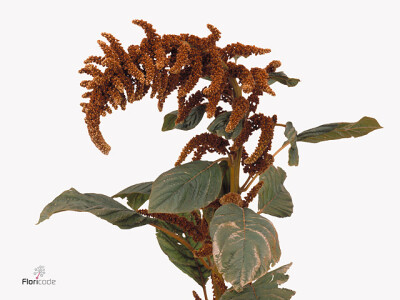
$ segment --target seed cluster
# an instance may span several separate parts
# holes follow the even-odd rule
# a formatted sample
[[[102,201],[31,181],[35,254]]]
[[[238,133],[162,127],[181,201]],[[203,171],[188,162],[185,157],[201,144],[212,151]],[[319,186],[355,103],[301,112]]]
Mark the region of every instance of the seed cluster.
[[[100,130],[100,117],[112,112],[112,108],[125,110],[127,104],[140,100],[151,90],[150,97],[158,98],[158,109],[162,111],[165,100],[173,91],[177,90],[179,106],[177,122],[181,122],[192,108],[200,104],[205,99],[209,100],[206,104],[206,112],[209,119],[222,111],[218,104],[221,100],[233,106],[232,118],[243,114],[243,109],[255,111],[258,101],[255,96],[251,96],[245,101],[234,101],[230,85],[230,79],[238,79],[242,85],[243,92],[258,96],[264,92],[275,95],[268,84],[268,72],[276,69],[278,63],[272,62],[264,69],[252,67],[249,71],[244,65],[238,65],[228,60],[242,56],[267,54],[271,50],[238,43],[234,43],[221,48],[216,45],[221,36],[220,31],[212,25],[206,25],[211,33],[206,37],[202,38],[194,35],[186,34],[175,35],[167,34],[161,36],[157,34],[152,25],[142,20],[134,20],[133,23],[143,28],[146,35],[139,45],[131,45],[125,50],[117,38],[107,32],[101,35],[109,42],[97,41],[104,54],[103,56],[91,56],[85,60],[85,66],[79,71],[94,77],[90,80],[82,80],[81,85],[89,90],[83,94],[83,98],[89,98],[89,102],[81,104],[86,115],[85,119],[89,134],[93,142],[104,154],[108,154],[111,148],[106,142]],[[185,97],[192,92],[201,77],[212,81],[210,85],[192,95],[185,101]]]
[[[241,197],[238,193],[231,192],[229,193],[224,195],[219,199],[219,203],[222,205],[228,204],[231,203],[235,204],[241,207],[245,206],[244,205],[244,202]]]
[[[195,300],[202,300],[199,296],[195,291],[192,291],[193,295]]]
[[[196,242],[204,241],[208,236],[208,224],[203,217],[199,222],[195,224],[196,223],[190,221],[186,218],[175,214],[163,213],[149,213],[147,209],[142,209],[137,211],[139,213],[143,215],[155,218],[177,226],[183,230],[187,234]]]
[[[214,134],[210,133],[201,133],[203,134],[197,135],[190,140],[183,149],[175,165],[176,166],[180,165],[184,161],[188,155],[196,149],[194,153],[193,161],[201,159],[203,155],[207,152],[216,152],[219,154],[224,155],[228,153],[227,145],[228,147],[229,143],[227,140]]]
[[[197,258],[202,257],[206,257],[212,255],[212,242],[210,241],[205,241],[200,249],[195,251],[194,254],[195,257]]]
[[[248,100],[242,96],[239,97],[234,99],[233,102],[232,107],[233,109],[229,119],[229,121],[225,129],[226,132],[232,132],[247,113],[250,105]]]
[[[254,186],[252,188],[245,197],[244,200],[244,207],[248,207],[248,206],[253,200],[257,195],[262,186],[263,186],[264,182],[265,181],[260,181]]]

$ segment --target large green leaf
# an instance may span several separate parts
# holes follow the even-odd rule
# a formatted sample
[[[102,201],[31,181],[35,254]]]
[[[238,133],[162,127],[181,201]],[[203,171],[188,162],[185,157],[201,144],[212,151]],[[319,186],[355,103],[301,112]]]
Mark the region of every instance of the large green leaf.
[[[192,109],[187,117],[186,117],[184,121],[178,124],[174,124],[177,118],[178,112],[177,110],[171,112],[164,116],[164,122],[162,127],[162,131],[168,131],[173,129],[188,130],[195,128],[200,122],[202,119],[205,112],[205,105],[198,105]]]
[[[290,216],[293,212],[293,206],[292,199],[289,193],[286,189],[283,184],[286,178],[286,174],[284,170],[279,167],[275,168],[272,164],[260,177],[260,181],[264,181],[264,185],[262,187],[259,192],[259,197],[258,208],[260,212],[269,214],[278,217],[286,217]]]
[[[69,211],[88,212],[109,222],[123,229],[128,229],[157,222],[157,220],[143,216],[128,208],[106,195],[89,193],[83,194],[72,188],[64,192],[57,197],[42,210],[38,224],[49,218],[53,214],[64,211]]]
[[[362,117],[358,122],[352,123],[347,123],[343,122],[339,123],[334,123],[326,124],[304,131],[297,136],[297,141],[307,142],[312,143],[316,143],[324,141],[340,139],[342,138],[359,137],[367,134],[374,130],[382,128],[377,121],[373,118],[367,117]]]
[[[136,210],[140,208],[149,198],[149,196],[151,191],[152,183],[154,182],[143,182],[145,183],[141,183],[133,185],[121,191],[112,197],[115,198],[117,197],[122,198],[127,198],[127,203],[132,209]]]
[[[207,281],[209,276],[211,275],[211,271],[206,268],[199,260],[194,257],[191,251],[181,244],[175,239],[169,236],[163,232],[157,229],[157,234],[156,234],[158,242],[162,250],[168,257],[172,263],[176,266],[182,271],[193,279],[200,285],[204,285]],[[193,248],[197,250],[201,247],[201,243],[193,241],[192,237],[184,236],[182,231],[177,227],[171,224],[163,223],[163,227],[171,231],[177,233],[181,237],[187,241]]]
[[[212,133],[216,134],[221,137],[222,136],[226,138],[227,139],[235,139],[240,133],[242,129],[243,125],[243,120],[240,121],[233,131],[229,132],[229,133],[225,131],[225,129],[229,121],[230,116],[232,112],[223,112],[216,117],[208,127],[207,129]]]
[[[281,255],[277,233],[271,222],[248,208],[243,208],[231,203],[222,206],[216,211],[210,225],[210,232],[213,242],[213,254],[215,263],[219,271],[227,282],[231,283],[234,289],[238,292],[242,290],[245,285],[257,279],[266,274],[271,265],[273,265],[279,261]]]
[[[292,264],[288,264],[268,273],[260,278],[251,285],[246,285],[242,292],[238,293],[233,289],[231,288],[226,291],[220,299],[221,300],[287,300],[291,299],[295,292],[291,290],[283,288],[279,288],[278,286],[288,281],[289,276],[285,274]]]
[[[202,208],[206,206],[216,199],[221,190],[222,178],[221,169],[217,163],[206,161],[196,161],[187,163],[174,168],[160,175],[153,183],[149,201],[149,211],[153,213],[179,213],[190,212],[196,209]]]
[[[220,192],[218,197],[221,197],[226,194],[230,192],[230,171],[229,166],[227,161],[223,161],[219,163],[219,164],[222,174],[222,184]],[[212,207],[208,207],[204,209],[203,210],[204,217],[208,223],[209,225],[211,221],[216,210],[216,208]]]
[[[286,125],[284,134],[288,140],[284,144],[284,145],[290,142],[291,146],[289,149],[289,159],[288,164],[291,166],[298,166],[299,161],[299,157],[297,145],[296,143],[297,139],[297,132],[293,126],[292,122],[287,122]]]
[[[273,72],[268,74],[269,75],[268,84],[270,85],[276,82],[292,87],[296,86],[300,80],[295,78],[290,78],[283,72]]]

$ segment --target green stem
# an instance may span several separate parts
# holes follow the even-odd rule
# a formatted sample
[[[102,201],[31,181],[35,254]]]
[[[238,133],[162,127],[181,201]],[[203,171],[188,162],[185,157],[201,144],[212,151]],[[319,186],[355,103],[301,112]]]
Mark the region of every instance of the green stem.
[[[238,193],[240,188],[239,183],[240,169],[240,165],[242,154],[242,147],[239,148],[239,149],[231,154],[230,157],[231,158],[229,168],[230,166],[230,192],[233,192]],[[238,84],[235,78],[229,77],[228,79],[231,86],[233,90],[234,96],[235,98],[243,96],[242,95],[242,90],[240,86]]]

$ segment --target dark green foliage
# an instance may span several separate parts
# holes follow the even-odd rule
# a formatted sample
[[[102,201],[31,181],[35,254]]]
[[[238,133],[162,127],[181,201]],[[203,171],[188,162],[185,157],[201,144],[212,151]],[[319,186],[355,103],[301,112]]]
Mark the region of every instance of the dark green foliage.
[[[296,143],[297,139],[297,132],[293,126],[292,122],[287,122],[284,134],[285,136],[288,140],[285,144],[290,142],[291,146],[289,149],[289,159],[288,164],[291,166],[298,166],[299,162],[299,157],[297,145]]]
[[[277,269],[269,272],[250,285],[245,286],[242,292],[236,292],[233,288],[229,289],[225,292],[221,298],[221,300],[289,300],[295,295],[294,291],[284,288],[280,288],[278,286],[288,281],[289,276],[285,274],[292,264],[288,264]]]
[[[283,184],[286,178],[286,174],[284,170],[278,167],[271,166],[260,176],[260,180],[264,181],[264,185],[262,187],[259,192],[259,197],[258,208],[260,212],[272,215],[278,217],[286,217],[290,216],[293,212],[293,206],[292,199],[289,193],[286,189]]]
[[[145,183],[141,183],[133,185],[121,191],[112,197],[115,198],[117,197],[122,198],[127,198],[127,203],[132,209],[136,210],[140,208],[149,198],[151,190],[152,184],[154,182],[143,182]]]
[[[345,138],[355,137],[359,137],[367,134],[374,130],[382,128],[377,121],[373,118],[368,117],[364,117],[357,122],[353,123],[347,123],[343,122],[339,123],[334,123],[326,124],[304,131],[297,136],[297,141],[307,142],[312,143],[316,143],[324,141],[340,139]]]
[[[222,178],[221,170],[218,164],[206,161],[194,161],[176,167],[160,175],[153,184],[149,200],[149,211],[152,213],[179,213],[190,212],[196,209],[202,208],[206,206],[216,199],[221,190]]]
[[[187,131],[192,129],[196,127],[201,121],[205,112],[205,105],[201,105],[194,107],[190,112],[187,118],[182,122],[178,124],[174,124],[177,118],[178,112],[177,110],[171,112],[164,116],[164,120],[162,128],[162,131],[168,131],[174,129],[178,129]]]
[[[157,233],[156,234],[158,242],[162,250],[168,257],[172,263],[176,266],[182,271],[193,279],[200,285],[205,284],[212,272],[206,268],[198,259],[195,259],[191,251],[184,246],[180,244],[177,240],[169,236],[163,232],[157,229]],[[163,227],[177,234],[181,237],[185,239],[194,249],[198,250],[201,246],[201,242],[195,242],[192,238],[187,236],[183,236],[183,231],[176,226],[169,224],[163,222],[162,228]]]
[[[243,125],[243,120],[240,121],[233,131],[229,132],[229,133],[225,131],[225,129],[229,121],[230,116],[232,112],[223,112],[217,116],[213,122],[209,125],[207,129],[212,133],[225,137],[227,139],[235,139],[240,133],[242,129]]]
[[[272,72],[274,73],[269,73],[269,77],[268,84],[270,85],[276,82],[286,85],[289,87],[293,87],[297,85],[300,80],[295,78],[290,78],[283,72]]]
[[[277,233],[271,222],[248,208],[242,208],[234,204],[230,203],[220,207],[215,213],[210,226],[210,232],[213,242],[213,247],[214,261],[219,271],[227,282],[231,283],[234,289],[239,292],[242,290],[245,285],[262,276],[267,272],[270,266],[278,262],[281,254],[279,244]]]
[[[158,223],[158,220],[145,217],[128,208],[109,197],[104,195],[88,193],[82,194],[72,188],[66,191],[61,194],[45,207],[42,212],[39,219],[38,224],[49,218],[53,214],[64,211],[69,211],[88,212],[109,222],[123,229],[128,229],[148,224],[153,224]]]

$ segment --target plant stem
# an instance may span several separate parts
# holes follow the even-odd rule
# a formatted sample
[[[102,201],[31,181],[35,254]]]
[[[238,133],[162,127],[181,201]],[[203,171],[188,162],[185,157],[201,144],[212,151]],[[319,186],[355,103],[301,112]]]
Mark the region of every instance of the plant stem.
[[[195,249],[184,239],[178,235],[160,226],[155,224],[150,224],[153,226],[166,234],[171,237],[175,239],[179,242],[186,247],[194,254]],[[199,257],[199,261],[208,269],[211,270],[211,268],[203,258]]]
[[[242,154],[242,148],[241,146],[238,150],[231,155],[231,159],[229,167],[230,167],[230,192],[238,193],[239,191],[239,186],[240,166],[240,162]]]
[[[277,150],[273,155],[273,157],[274,157],[287,146],[291,143],[287,142],[283,144],[282,147]]]
[[[202,284],[203,291],[205,300],[208,300],[206,288],[204,284]]]
[[[261,173],[256,173],[249,183],[241,188],[241,191],[244,192],[248,190],[248,189],[252,184],[255,180]]]
[[[287,127],[285,126],[287,125],[278,123],[274,125],[276,126]]]
[[[240,147],[239,149],[230,155],[231,159],[229,167],[230,167],[230,192],[238,193],[239,191],[239,187],[240,165],[242,154],[243,147]],[[242,95],[242,91],[235,78],[229,77],[228,79],[231,86],[233,90],[233,93],[235,98],[243,96]]]

